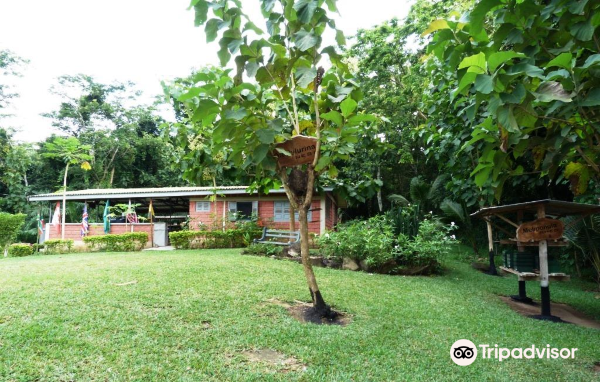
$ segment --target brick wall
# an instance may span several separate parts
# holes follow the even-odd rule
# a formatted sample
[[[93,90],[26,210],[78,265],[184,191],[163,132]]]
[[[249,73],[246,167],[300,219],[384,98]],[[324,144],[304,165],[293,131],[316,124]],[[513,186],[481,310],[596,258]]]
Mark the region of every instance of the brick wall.
[[[121,223],[113,223],[111,225],[110,234],[122,234],[131,232],[132,227],[133,225],[133,232],[148,232],[149,238],[152,227],[150,223],[127,224]],[[78,242],[82,242],[81,229],[81,223],[67,223],[65,226],[65,239],[70,239]],[[88,236],[97,236],[104,235],[104,225],[101,223],[93,223],[89,225],[89,231]],[[61,235],[59,231],[59,225],[46,224],[46,229],[50,229],[50,235],[49,239],[61,239]]]
[[[217,201],[216,214],[214,213],[215,209],[214,203],[211,203],[210,212],[196,212],[196,200],[190,201],[189,214],[192,220],[191,229],[198,229],[198,222],[204,223],[209,229],[214,228],[219,228],[222,226],[223,212],[223,206],[224,204],[222,200]],[[274,212],[274,200],[259,200],[258,205],[258,209],[259,225],[276,229],[289,230],[289,221],[283,222],[273,222]],[[309,224],[309,232],[320,234],[320,200],[314,199],[310,209],[315,209],[312,213],[312,218]],[[296,229],[299,229],[299,223],[296,221]],[[212,224],[214,219],[219,224]],[[251,201],[252,199],[246,198],[243,200]],[[225,208],[227,208],[227,202],[225,202]],[[280,200],[287,200],[285,199],[277,199]],[[236,200],[234,197],[232,200]]]

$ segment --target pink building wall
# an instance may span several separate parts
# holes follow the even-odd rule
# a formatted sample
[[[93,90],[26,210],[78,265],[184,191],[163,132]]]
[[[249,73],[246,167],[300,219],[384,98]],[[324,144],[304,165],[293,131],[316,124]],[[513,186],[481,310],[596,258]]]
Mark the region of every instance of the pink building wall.
[[[119,234],[132,232],[132,226],[133,228],[133,232],[146,232],[149,236],[152,228],[151,224],[147,223],[128,224],[120,223],[111,224],[110,234]],[[65,226],[65,239],[70,239],[76,241],[83,241],[81,234],[81,223],[67,223]],[[101,223],[93,223],[89,225],[89,231],[88,236],[98,236],[105,235],[104,230],[104,225]],[[49,239],[61,239],[61,234],[59,229],[60,225],[46,224],[46,229],[49,229]]]

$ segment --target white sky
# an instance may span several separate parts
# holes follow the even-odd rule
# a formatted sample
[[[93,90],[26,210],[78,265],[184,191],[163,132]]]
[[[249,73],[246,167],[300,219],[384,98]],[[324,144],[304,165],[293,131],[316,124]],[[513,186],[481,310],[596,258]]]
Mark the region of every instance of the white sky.
[[[186,10],[190,0],[103,0],[99,1],[81,0],[0,0],[0,49],[8,49],[31,62],[23,69],[23,77],[14,81],[15,89],[20,95],[9,112],[15,116],[2,120],[2,125],[18,128],[17,139],[30,142],[43,140],[53,132],[50,120],[39,115],[58,109],[61,100],[47,91],[60,75],[89,74],[102,83],[134,81],[144,93],[144,101],[150,102],[153,96],[162,94],[160,81],[188,75],[192,69],[208,64],[217,64],[218,43],[206,44],[203,29],[194,27],[192,10]],[[347,36],[352,35],[360,28],[369,28],[394,17],[403,18],[407,14],[411,1],[377,0],[338,0],[339,16],[336,24]],[[258,0],[243,0],[245,12],[251,15],[258,15]],[[253,17],[258,26],[263,27],[262,19]]]

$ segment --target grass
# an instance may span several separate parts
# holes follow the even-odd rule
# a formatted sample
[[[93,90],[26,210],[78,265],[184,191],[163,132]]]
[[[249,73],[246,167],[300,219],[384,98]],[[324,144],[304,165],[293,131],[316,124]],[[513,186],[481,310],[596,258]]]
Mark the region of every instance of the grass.
[[[338,309],[353,314],[353,322],[345,327],[302,324],[289,317],[284,308],[265,302],[272,298],[290,302],[307,299],[308,293],[301,266],[294,263],[241,255],[238,250],[207,250],[116,254],[79,254],[0,259],[0,381],[398,381],[517,381],[521,380],[590,381],[599,379],[592,369],[594,362],[600,361],[600,331],[563,324],[535,321],[514,313],[496,295],[516,293],[517,283],[514,277],[490,277],[473,270],[466,264],[450,259],[445,262],[446,274],[435,277],[397,277],[327,269],[316,270],[324,297]],[[538,346],[579,348],[576,359],[504,360],[478,359],[469,367],[454,366],[449,357],[450,345],[462,337],[478,344],[496,344],[507,348]],[[600,319],[600,301],[589,291],[594,285],[575,282],[551,285],[553,301],[567,303]],[[253,349],[272,349],[296,358],[306,366],[306,370],[285,372],[281,368],[247,362],[241,352]],[[528,283],[528,294],[539,299],[538,283]]]

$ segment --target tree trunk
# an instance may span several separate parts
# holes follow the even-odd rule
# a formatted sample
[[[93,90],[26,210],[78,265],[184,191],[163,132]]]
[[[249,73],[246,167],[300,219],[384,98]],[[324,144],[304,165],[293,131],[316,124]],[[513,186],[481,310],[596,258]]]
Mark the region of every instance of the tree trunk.
[[[301,237],[301,259],[311,295],[313,306],[314,314],[323,317],[329,318],[331,314],[331,309],[325,302],[320,292],[312,266],[310,259],[309,246],[308,217],[308,207],[302,206],[299,210],[300,229]]]
[[[61,222],[61,239],[64,240],[65,238],[65,234],[66,212],[66,196],[67,178],[69,166],[68,162],[65,171],[63,185],[62,215]]]
[[[295,219],[295,212],[296,212],[290,202],[290,216],[289,221],[290,227],[290,231],[295,231],[296,222]]]
[[[380,213],[383,213],[383,205],[381,188],[380,186],[377,192],[377,198],[379,210]],[[379,165],[377,168],[377,180],[381,181],[381,168]]]

